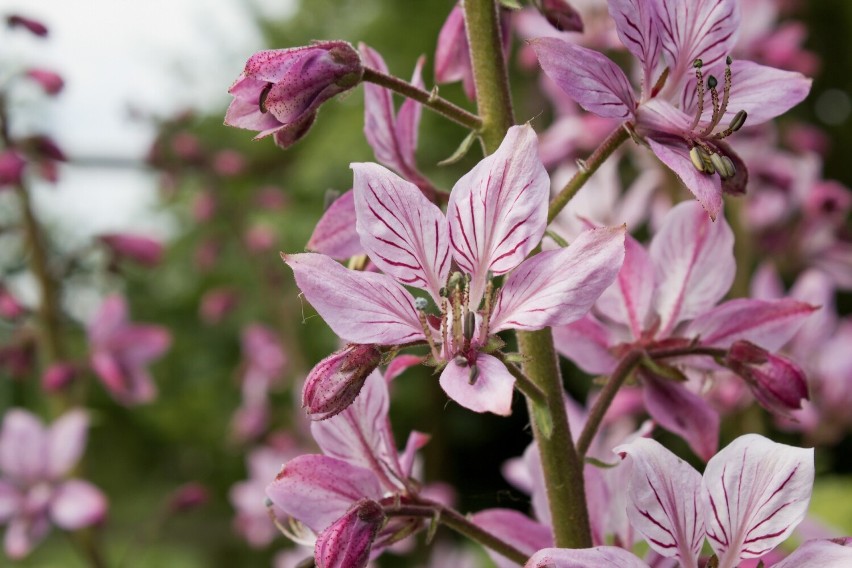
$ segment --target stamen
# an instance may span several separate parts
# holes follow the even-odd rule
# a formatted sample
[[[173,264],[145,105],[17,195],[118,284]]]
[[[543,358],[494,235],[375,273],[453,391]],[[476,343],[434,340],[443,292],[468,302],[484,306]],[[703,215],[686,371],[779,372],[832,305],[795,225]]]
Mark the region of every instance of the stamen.
[[[443,348],[445,353],[449,352],[449,346],[447,342],[447,324],[448,320],[447,305],[447,300],[443,298],[441,308],[442,315],[441,326],[441,332],[442,342]]]
[[[464,334],[466,347],[469,347],[470,342],[473,336],[475,329],[475,313],[468,311],[465,316],[464,325]]]
[[[720,119],[720,104],[718,91],[716,89],[718,82],[714,75],[710,75],[707,80],[707,86],[710,91],[713,108],[713,112],[711,121],[701,134],[702,136],[706,136],[710,135]]]
[[[732,84],[732,73],[731,69],[732,59],[729,55],[726,59],[726,66],[724,79],[725,83],[722,101],[719,116],[719,121],[724,116],[727,110]]]
[[[702,70],[703,62],[701,59],[695,59],[693,63],[695,70],[697,84],[696,84],[698,100],[698,109],[696,114],[690,127],[690,130],[694,130],[698,124],[704,111],[704,103],[705,95]]]
[[[740,110],[731,121],[727,129],[713,136],[718,139],[723,139],[742,128],[747,118],[747,112],[743,110]]]
[[[717,153],[710,154],[711,161],[717,172],[722,179],[727,179],[733,176],[736,171],[731,160],[726,157]]]
[[[480,331],[480,342],[485,345],[489,332],[489,323],[492,306],[492,296],[494,292],[493,284],[489,273],[489,278],[487,282],[484,297],[484,303],[483,316]]]
[[[273,86],[273,83],[268,83],[261,92],[259,97],[259,101],[258,105],[260,110],[264,114],[268,112],[266,105],[266,101],[269,94]]]
[[[429,345],[432,356],[435,362],[440,361],[440,354],[435,344],[431,328],[427,320],[427,316],[425,310],[429,302],[424,298],[415,298],[415,307],[418,313],[418,318],[426,340],[428,345]]]
[[[690,158],[695,169],[702,173],[705,173],[704,161],[701,155],[702,150],[697,146],[693,146],[689,152]]]

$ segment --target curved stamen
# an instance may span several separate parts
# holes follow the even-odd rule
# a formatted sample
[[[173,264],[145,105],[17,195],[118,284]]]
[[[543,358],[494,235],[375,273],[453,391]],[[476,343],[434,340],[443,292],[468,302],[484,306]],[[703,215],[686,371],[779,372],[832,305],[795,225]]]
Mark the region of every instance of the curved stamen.
[[[689,130],[694,130],[699,123],[704,110],[704,101],[705,95],[702,70],[703,62],[701,59],[695,59],[692,66],[696,69],[695,73],[697,82],[696,86],[698,99],[698,108]]]

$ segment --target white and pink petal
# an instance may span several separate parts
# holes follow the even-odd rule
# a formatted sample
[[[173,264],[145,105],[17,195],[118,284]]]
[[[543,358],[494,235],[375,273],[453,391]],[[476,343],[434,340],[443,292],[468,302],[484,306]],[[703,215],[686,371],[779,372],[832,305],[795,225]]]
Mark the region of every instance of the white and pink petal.
[[[467,363],[461,364],[454,359],[449,362],[441,374],[439,382],[445,393],[463,407],[476,412],[490,412],[504,416],[511,414],[511,406],[515,379],[509,372],[501,361],[490,355],[479,353],[473,366]]]
[[[630,552],[622,548],[611,546],[602,546],[597,548],[579,549],[566,549],[556,548],[542,549],[532,556],[523,567],[525,568],[649,568],[647,564]]]

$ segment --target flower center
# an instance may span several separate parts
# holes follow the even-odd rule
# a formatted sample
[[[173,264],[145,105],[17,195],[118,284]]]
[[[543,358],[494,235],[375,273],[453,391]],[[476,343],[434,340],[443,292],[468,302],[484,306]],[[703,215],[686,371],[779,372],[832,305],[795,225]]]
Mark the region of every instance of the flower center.
[[[722,140],[742,128],[748,115],[744,110],[738,111],[726,129],[714,133],[727,110],[732,85],[731,60],[730,55],[726,60],[723,91],[721,98],[717,89],[718,81],[715,76],[709,74],[706,84],[706,90],[702,71],[703,63],[701,59],[697,59],[693,62],[697,83],[698,106],[689,132],[685,133],[687,143],[690,149],[690,158],[695,168],[700,172],[711,175],[717,172],[722,179],[729,179],[737,173],[734,164],[717,142]],[[702,129],[698,129],[704,111],[706,91],[710,93],[711,102],[713,110],[710,123]]]

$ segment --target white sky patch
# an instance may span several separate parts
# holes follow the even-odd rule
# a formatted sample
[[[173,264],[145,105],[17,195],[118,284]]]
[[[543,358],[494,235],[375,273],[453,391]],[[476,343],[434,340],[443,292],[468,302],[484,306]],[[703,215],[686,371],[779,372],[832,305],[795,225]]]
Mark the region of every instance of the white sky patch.
[[[28,100],[12,118],[20,130],[45,132],[55,138],[68,156],[142,160],[149,148],[155,132],[147,121],[132,117],[133,108],[144,114],[168,117],[188,107],[208,111],[226,108],[229,98],[226,92],[251,53],[262,48],[252,13],[255,6],[264,14],[287,16],[296,4],[291,0],[145,0],[3,0],[0,16],[16,13],[42,21],[51,30],[47,39],[36,38],[23,30],[0,30],[0,62],[4,76],[10,68],[40,67],[56,71],[65,78],[65,89],[57,98]],[[165,216],[151,214],[156,198],[156,177],[141,170],[102,169],[63,166],[57,187],[44,183],[35,184],[35,204],[47,220],[61,223],[63,229],[82,238],[107,230],[130,230],[164,237],[174,229]]]

